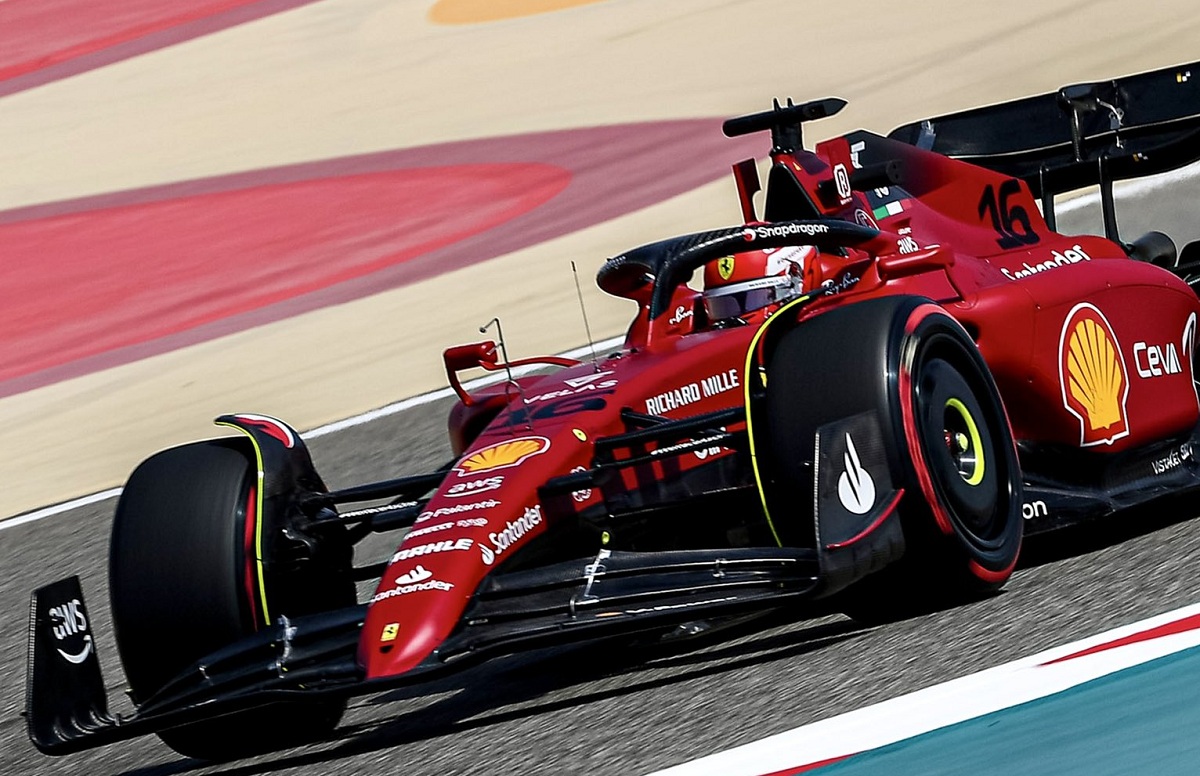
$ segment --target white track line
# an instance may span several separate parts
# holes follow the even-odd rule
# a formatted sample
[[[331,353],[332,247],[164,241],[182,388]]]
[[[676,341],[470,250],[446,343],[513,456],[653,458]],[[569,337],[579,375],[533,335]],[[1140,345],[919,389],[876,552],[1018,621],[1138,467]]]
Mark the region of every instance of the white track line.
[[[445,388],[399,401],[381,408],[322,426],[302,434],[305,439],[313,439],[357,426],[419,406],[437,401],[454,395],[453,389]],[[29,523],[120,496],[123,488],[117,487],[32,511],[5,519],[0,519],[0,531]],[[561,357],[584,360],[592,357],[593,348],[597,355],[622,344],[624,337],[616,337],[560,354]],[[507,374],[503,371],[464,383],[464,388],[470,390],[493,384],[507,379]],[[511,370],[514,376],[526,375],[546,366],[532,365]]]
[[[71,510],[117,497],[122,489],[118,487],[43,508],[0,521],[0,530],[11,528],[35,521]]]
[[[1025,658],[814,723],[654,773],[650,776],[753,776],[790,771],[816,763],[844,758],[1064,691],[1106,675],[1200,645],[1200,631],[1194,622],[1180,623],[1200,615],[1200,605],[1192,605]],[[1184,625],[1175,632],[1156,633],[1150,638],[1090,654],[1061,660],[1090,648],[1177,623]]]

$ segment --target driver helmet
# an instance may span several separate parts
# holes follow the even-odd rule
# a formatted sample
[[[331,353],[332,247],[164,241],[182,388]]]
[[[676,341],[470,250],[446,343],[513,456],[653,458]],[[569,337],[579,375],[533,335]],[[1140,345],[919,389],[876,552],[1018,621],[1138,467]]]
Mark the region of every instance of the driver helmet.
[[[709,320],[714,322],[739,317],[755,310],[785,302],[799,295],[802,290],[802,279],[805,262],[817,251],[810,246],[789,246],[783,248],[752,251],[724,257],[708,263],[704,271],[703,304]]]

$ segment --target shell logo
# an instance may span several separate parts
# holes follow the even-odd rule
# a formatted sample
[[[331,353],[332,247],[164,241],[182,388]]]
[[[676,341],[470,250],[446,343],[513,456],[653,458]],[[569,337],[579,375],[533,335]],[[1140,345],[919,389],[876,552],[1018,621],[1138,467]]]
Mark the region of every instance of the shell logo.
[[[1064,323],[1060,337],[1059,352],[1060,381],[1065,408],[1081,421],[1081,447],[1102,444],[1109,444],[1129,434],[1126,406],[1129,383],[1121,351],[1112,327],[1099,309],[1089,303],[1081,303],[1073,308]]]
[[[539,436],[531,436],[513,439],[487,446],[476,451],[458,463],[455,469],[460,477],[516,466],[530,458],[545,452],[550,446],[550,442],[547,438]]]

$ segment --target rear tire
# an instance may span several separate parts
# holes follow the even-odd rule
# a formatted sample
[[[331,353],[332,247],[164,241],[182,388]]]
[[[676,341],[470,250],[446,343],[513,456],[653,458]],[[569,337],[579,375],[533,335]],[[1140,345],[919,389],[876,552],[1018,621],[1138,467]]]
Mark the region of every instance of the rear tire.
[[[114,520],[109,565],[110,595],[118,647],[135,700],[143,701],[199,658],[254,632],[261,624],[261,607],[254,579],[259,570],[254,555],[256,482],[250,460],[234,439],[196,443],[163,451],[146,460],[132,474],[122,494]],[[185,756],[211,760],[229,759],[306,742],[328,735],[338,723],[346,705],[343,700],[276,703],[159,732],[159,736],[170,747]],[[303,611],[276,611],[272,606],[271,617],[308,613]],[[353,587],[347,601],[342,593],[343,605],[354,605]]]
[[[984,595],[1000,588],[1012,573],[1019,551],[1023,526],[1020,471],[1011,434],[998,390],[974,342],[957,322],[935,303],[917,297],[891,296],[861,302],[824,312],[784,334],[768,360],[766,398],[770,459],[764,463],[775,488],[768,494],[776,532],[784,543],[812,547],[811,506],[797,495],[812,498],[815,433],[824,423],[872,412],[884,434],[894,487],[905,489],[899,508],[905,548],[904,557],[837,594],[841,608],[856,619],[871,622],[892,620]]]

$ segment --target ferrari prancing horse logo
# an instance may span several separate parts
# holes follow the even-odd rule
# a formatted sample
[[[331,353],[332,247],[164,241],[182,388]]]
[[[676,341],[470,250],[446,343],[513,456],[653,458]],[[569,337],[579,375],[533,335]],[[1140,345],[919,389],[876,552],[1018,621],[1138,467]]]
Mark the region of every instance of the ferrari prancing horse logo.
[[[726,256],[719,259],[717,263],[718,272],[722,280],[729,280],[733,273],[735,261],[734,256]]]
[[[1101,444],[1109,444],[1129,434],[1126,406],[1129,384],[1121,351],[1112,327],[1098,308],[1088,303],[1082,303],[1075,306],[1065,320],[1060,337],[1059,352],[1059,371],[1064,407],[1081,421],[1081,446],[1086,447]]]

